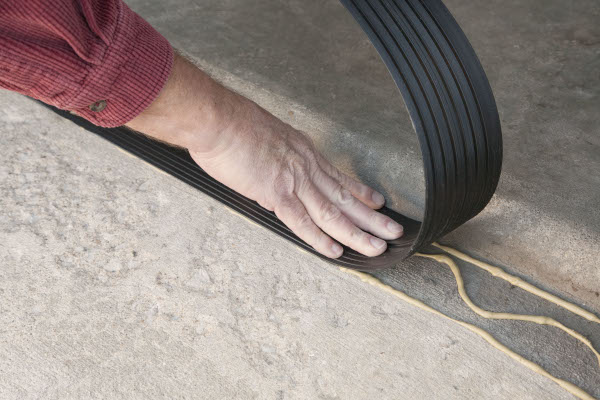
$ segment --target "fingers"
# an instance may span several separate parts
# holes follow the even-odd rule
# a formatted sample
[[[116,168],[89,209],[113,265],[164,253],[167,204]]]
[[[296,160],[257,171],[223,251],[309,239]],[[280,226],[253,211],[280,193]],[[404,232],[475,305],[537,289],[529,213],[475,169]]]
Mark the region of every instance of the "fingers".
[[[341,212],[354,224],[363,230],[367,231],[380,238],[388,240],[396,239],[402,235],[403,231],[402,226],[383,214],[375,211],[353,196],[349,190],[343,187],[335,180],[323,172],[314,174],[314,182],[320,192],[324,194],[327,199],[340,209]]]
[[[317,227],[301,202],[293,193],[281,199],[275,208],[275,213],[279,219],[283,222],[301,239],[311,246],[320,253],[331,258],[337,258],[341,256],[343,252],[343,248],[337,243]]]
[[[361,183],[341,172],[334,166],[329,163],[323,156],[317,153],[317,158],[319,165],[326,173],[337,181],[346,189],[350,191],[353,196],[364,204],[373,209],[378,209],[384,206],[385,200],[383,195],[368,186]]]
[[[299,139],[294,147],[296,151],[287,155],[286,169],[279,176],[287,177],[284,182],[276,183],[274,212],[287,226],[303,240],[325,256],[336,258],[342,255],[342,249],[335,240],[367,256],[376,256],[381,254],[388,248],[384,239],[392,240],[402,236],[403,228],[390,218],[373,210],[383,207],[384,199],[380,193],[342,173],[330,164],[310,145]]]
[[[376,256],[386,251],[387,245],[385,241],[363,231],[359,228],[346,216],[341,212],[340,208],[331,202],[312,182],[308,182],[299,193],[297,193],[299,199],[303,204],[312,221],[326,233],[343,244],[367,256]]]

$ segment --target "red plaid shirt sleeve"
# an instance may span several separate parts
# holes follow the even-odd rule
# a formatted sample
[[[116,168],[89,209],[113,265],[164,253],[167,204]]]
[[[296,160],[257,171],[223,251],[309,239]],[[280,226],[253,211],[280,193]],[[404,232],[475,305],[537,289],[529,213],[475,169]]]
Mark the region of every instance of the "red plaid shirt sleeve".
[[[0,87],[27,95],[62,109],[73,111],[97,125],[108,127],[123,125],[141,113],[158,95],[170,73],[173,61],[173,51],[168,41],[120,0],[0,0]]]

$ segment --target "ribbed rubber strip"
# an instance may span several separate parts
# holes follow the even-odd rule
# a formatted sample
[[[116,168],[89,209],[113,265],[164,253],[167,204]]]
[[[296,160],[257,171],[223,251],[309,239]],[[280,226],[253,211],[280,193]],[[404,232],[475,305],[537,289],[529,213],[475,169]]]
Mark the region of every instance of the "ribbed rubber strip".
[[[186,151],[174,148],[123,128],[109,129],[98,127],[65,111],[53,109],[58,113],[212,197],[239,213],[312,253],[326,260],[352,269],[371,270],[390,267],[436,240],[476,215],[486,206],[495,191],[501,171],[502,153],[501,129],[497,110],[490,86],[481,65],[463,32],[445,6],[438,0],[341,0],[371,40],[390,72],[403,97],[418,137],[423,157],[426,193],[424,218],[422,223],[403,216],[387,208],[380,210],[404,225],[405,233],[400,239],[388,242],[388,251],[377,257],[366,257],[347,247],[339,259],[333,260],[322,256],[292,233],[274,214],[215,180],[197,166]]]

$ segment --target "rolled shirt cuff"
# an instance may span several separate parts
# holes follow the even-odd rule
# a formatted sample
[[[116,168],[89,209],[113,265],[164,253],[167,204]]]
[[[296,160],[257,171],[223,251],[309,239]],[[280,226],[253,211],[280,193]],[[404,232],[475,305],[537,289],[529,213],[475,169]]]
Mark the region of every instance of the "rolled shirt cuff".
[[[80,92],[70,101],[71,105],[69,108],[96,125],[107,127],[121,126],[133,119],[147,108],[159,94],[170,74],[173,63],[173,50],[168,41],[147,22],[123,3],[115,33],[101,64],[94,67],[88,74]]]

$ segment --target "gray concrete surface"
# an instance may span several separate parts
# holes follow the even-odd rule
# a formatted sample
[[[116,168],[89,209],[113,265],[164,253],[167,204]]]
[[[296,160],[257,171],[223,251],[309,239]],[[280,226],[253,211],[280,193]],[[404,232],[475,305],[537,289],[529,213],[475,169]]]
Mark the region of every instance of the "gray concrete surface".
[[[471,398],[569,398],[560,388],[519,365],[461,327],[415,309],[299,250],[272,234],[227,211],[221,205],[112,146],[18,95],[2,93],[2,128],[5,145],[0,169],[5,178],[0,186],[3,211],[0,222],[0,399],[124,398],[276,399]],[[453,298],[451,278],[444,276],[446,295],[432,295],[435,307]],[[578,350],[578,346],[567,340],[569,349],[559,356]],[[419,277],[426,283],[437,277],[424,274]],[[438,294],[442,286],[428,285]]]
[[[225,210],[219,204],[14,93],[0,92],[0,131],[5,142],[0,167],[0,398],[254,398],[279,399],[572,398],[556,385],[526,369],[459,326],[417,310],[290,246],[287,242]],[[489,2],[478,4],[454,0],[447,3],[471,39],[494,86],[505,133],[505,168],[499,190],[489,207],[479,216],[443,240],[493,262],[595,312],[600,312],[598,263],[600,220],[598,212],[600,161],[598,96],[600,92],[600,39],[598,2]],[[400,99],[375,52],[337,1],[133,1],[130,5],[217,78],[312,135],[324,152],[340,166],[385,191],[394,208],[419,216],[423,195],[419,153]],[[458,298],[452,276],[444,266],[416,258],[376,275],[386,282],[448,314],[483,327],[512,348],[600,398],[600,369],[584,346],[556,330],[518,322],[486,321],[473,315]],[[600,328],[461,263],[468,290],[476,303],[490,310],[548,314],[585,334],[600,348]]]
[[[500,111],[505,145],[505,164],[497,195],[484,214],[447,237],[446,242],[496,261],[567,296],[571,296],[600,311],[600,269],[597,261],[600,257],[600,120],[598,109],[600,90],[600,4],[596,0],[558,1],[494,1],[475,3],[464,0],[451,0],[446,2],[470,39],[490,79]],[[377,54],[338,1],[215,1],[173,0],[160,2],[136,0],[129,3],[172,41],[173,45],[187,52],[221,79],[312,136],[336,164],[385,191],[394,208],[419,216],[424,190],[417,143],[401,99]]]

